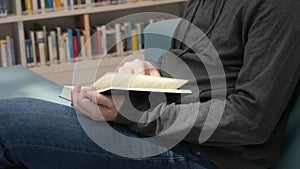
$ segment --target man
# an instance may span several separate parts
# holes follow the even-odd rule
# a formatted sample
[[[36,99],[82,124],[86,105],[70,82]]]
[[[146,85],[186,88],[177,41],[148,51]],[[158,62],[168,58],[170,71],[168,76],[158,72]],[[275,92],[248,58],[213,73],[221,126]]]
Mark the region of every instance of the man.
[[[300,31],[299,2],[295,0],[244,0],[240,1],[230,0],[223,1],[213,0],[191,0],[188,4],[184,18],[200,28],[208,37],[218,52],[225,71],[227,86],[226,104],[222,117],[215,131],[209,139],[200,144],[198,139],[210,106],[220,100],[211,97],[210,79],[201,60],[197,59],[195,53],[179,41],[174,41],[171,52],[185,61],[192,71],[199,85],[199,102],[182,104],[166,103],[156,105],[154,109],[144,111],[144,115],[139,118],[140,123],[133,122],[125,118],[118,110],[124,106],[124,98],[119,98],[114,102],[111,97],[84,90],[78,84],[73,92],[73,103],[77,112],[97,121],[113,121],[120,132],[129,134],[133,137],[139,137],[135,132],[148,136],[157,135],[172,123],[180,111],[186,113],[185,118],[189,119],[189,112],[197,112],[198,116],[192,129],[180,144],[172,149],[154,157],[130,159],[111,154],[96,146],[83,132],[78,123],[73,109],[41,101],[26,99],[1,101],[0,115],[1,123],[0,133],[1,137],[0,143],[1,147],[0,166],[4,168],[10,166],[25,166],[29,168],[190,168],[213,169],[217,168],[228,169],[266,169],[276,162],[279,154],[290,110],[297,96],[294,92],[299,85],[300,62],[299,35]],[[168,66],[169,53],[161,56],[158,64],[137,60],[123,66],[119,71],[126,73],[142,73],[157,76],[167,76],[161,70]],[[188,37],[189,32],[178,27],[176,34],[183,34]],[[117,124],[127,125],[131,130],[125,129]],[[179,127],[175,133],[185,129]],[[161,115],[158,119],[154,114]],[[134,150],[142,147],[133,147]],[[195,36],[195,41],[200,38]],[[101,114],[97,113],[100,108]],[[115,145],[121,147],[126,145]]]

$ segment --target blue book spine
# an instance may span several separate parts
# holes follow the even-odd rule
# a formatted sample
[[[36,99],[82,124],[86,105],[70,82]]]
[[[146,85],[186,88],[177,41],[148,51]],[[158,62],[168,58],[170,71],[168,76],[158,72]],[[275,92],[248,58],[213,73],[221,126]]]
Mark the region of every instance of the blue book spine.
[[[69,46],[70,52],[70,59],[73,60],[74,58],[74,54],[73,39],[73,33],[72,29],[67,29],[68,35]]]
[[[53,8],[53,0],[48,0],[48,8]]]
[[[6,61],[6,65],[9,66],[10,66],[9,58],[8,45],[6,42],[5,47]]]
[[[14,42],[12,38],[10,41],[11,45],[11,49],[12,63],[14,65],[16,65],[15,50],[14,49]]]
[[[132,50],[132,35],[131,30],[132,32],[132,26],[131,22],[126,22],[128,23],[127,32],[127,49],[128,51]]]
[[[29,64],[31,63],[30,58],[31,58],[30,53],[29,41],[27,40],[26,39],[25,44],[26,57],[26,61],[28,65]]]
[[[80,38],[81,34],[81,30],[77,29],[76,32],[77,41],[78,51],[79,56],[81,56],[81,47],[82,49],[81,44],[81,39]]]
[[[29,55],[29,60],[31,64],[32,62],[33,64],[34,60],[33,56],[34,58],[33,53],[33,45],[31,40],[29,41],[28,41]]]

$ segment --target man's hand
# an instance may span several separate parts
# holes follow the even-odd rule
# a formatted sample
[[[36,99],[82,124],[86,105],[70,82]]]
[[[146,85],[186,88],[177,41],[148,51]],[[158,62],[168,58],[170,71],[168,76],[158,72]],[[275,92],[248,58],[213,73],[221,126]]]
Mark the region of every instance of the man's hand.
[[[124,101],[124,97],[120,96],[108,96],[102,95],[90,88],[88,89],[81,89],[81,85],[77,84],[72,93],[72,104],[78,114],[86,116],[96,121],[113,121],[116,117],[119,111],[118,111],[122,105]]]
[[[156,67],[150,63],[150,62],[138,59],[134,59],[136,60],[130,62],[126,62],[123,66],[118,69],[119,74],[120,73],[133,74],[140,74],[144,75],[155,76],[160,77],[160,74]]]

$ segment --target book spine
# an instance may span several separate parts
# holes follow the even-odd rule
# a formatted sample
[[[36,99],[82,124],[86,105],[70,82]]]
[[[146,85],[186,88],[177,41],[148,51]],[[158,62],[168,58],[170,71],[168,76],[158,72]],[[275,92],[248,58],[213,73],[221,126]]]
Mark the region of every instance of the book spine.
[[[107,39],[106,26],[101,26],[102,34],[102,46],[103,56],[104,56],[108,53],[107,44]]]
[[[123,54],[123,47],[124,49],[121,35],[121,25],[119,24],[115,24],[116,37],[117,53],[118,56],[122,56]]]
[[[11,53],[12,61],[12,65],[16,65],[16,60],[14,46],[14,40],[12,39],[10,40],[11,48]]]
[[[7,67],[7,62],[6,59],[7,61],[6,56],[6,44],[7,46],[6,42],[7,44],[6,40],[1,40],[1,49],[2,63],[2,67]]]
[[[85,40],[87,56],[88,58],[92,58],[92,53],[91,38],[90,39],[91,35],[91,31],[90,26],[89,16],[88,14],[84,14],[83,17],[84,26],[85,36]]]
[[[62,8],[62,1],[60,0],[56,0],[54,1],[55,5],[55,8]]]
[[[131,35],[132,33],[132,49],[133,51],[137,51],[139,49],[138,46],[138,39],[137,30],[135,29],[133,29]]]
[[[36,65],[36,44],[35,46],[36,41],[35,43],[35,38],[34,31],[30,31],[30,38],[32,43],[33,51],[33,57],[32,55],[33,59],[33,65]]]
[[[64,34],[62,35],[64,40],[64,46],[65,56],[69,62],[71,59],[70,52],[71,54],[69,46],[69,35],[66,31],[66,33],[62,33]]]
[[[38,11],[38,1],[36,0],[32,0],[32,5],[33,13],[37,13]]]
[[[49,56],[49,51],[47,43],[48,39],[47,33],[47,29],[45,25],[44,24],[43,29],[44,40],[45,46],[43,47],[45,47],[44,51],[45,50],[44,54],[45,52],[45,57],[46,63],[47,65],[50,59]]]
[[[60,63],[62,63],[66,61],[66,59],[64,49],[64,40],[62,34],[61,28],[59,27],[56,28],[57,32],[57,37],[58,45],[59,53],[58,51],[59,55],[59,59]]]
[[[138,23],[136,25],[137,32],[138,36],[137,34],[138,38],[138,47],[140,50],[143,49],[143,37],[142,24]]]
[[[50,64],[53,64],[54,62],[54,58],[52,57],[53,55],[52,41],[51,36],[48,36],[48,46],[50,58]]]
[[[68,40],[70,52],[70,59],[73,60],[74,58],[74,52],[73,37],[73,33],[72,29],[67,29],[68,35]]]
[[[32,1],[30,0],[25,0],[26,4],[26,9],[28,13],[32,13]]]
[[[29,46],[30,58],[30,62],[31,66],[34,66],[33,61],[34,57],[33,59],[33,45],[31,40],[29,40]]]
[[[101,27],[97,26],[96,29],[96,34],[97,44],[98,54],[100,57],[103,53],[102,37],[102,31]]]
[[[41,8],[42,13],[44,13],[46,8],[46,5],[44,0],[40,0]]]
[[[1,5],[2,3],[1,7],[2,5],[1,10],[1,17],[6,17],[7,15],[7,1],[9,0],[0,0],[2,1]]]
[[[37,31],[36,33],[39,50],[39,54],[40,64],[41,65],[43,66],[47,64],[46,63],[45,48],[44,33],[43,31]]]
[[[8,63],[11,67],[13,65],[12,62],[12,57],[11,44],[11,40],[10,36],[6,36],[7,46],[7,53],[8,59]]]
[[[80,36],[81,47],[81,51],[80,55],[82,59],[86,57],[86,49],[85,51],[86,48],[84,42],[85,44],[85,40],[83,35]]]
[[[73,45],[74,55],[75,60],[77,60],[78,56],[79,56],[78,49],[78,44],[77,46],[78,42],[77,38],[78,37],[74,36],[72,38]]]
[[[50,42],[51,46],[51,49],[49,49],[49,54],[51,59],[52,57],[52,61],[51,64],[57,64],[58,62],[59,57],[58,56],[57,42],[57,38],[56,38],[57,36],[55,31],[51,31],[50,34],[51,44]],[[51,50],[51,55],[50,53]]]
[[[126,22],[128,23],[125,23],[127,27],[127,50],[130,51],[132,50],[132,27],[131,22]]]
[[[30,56],[31,58],[30,53],[30,45],[29,44],[30,40],[25,40],[25,45],[26,57],[27,67],[31,67],[31,63]]]
[[[76,29],[76,33],[77,43],[76,43],[78,51],[78,55],[76,56],[80,56],[81,50],[82,49],[81,42],[81,37],[80,39],[81,34],[81,30],[80,29]]]

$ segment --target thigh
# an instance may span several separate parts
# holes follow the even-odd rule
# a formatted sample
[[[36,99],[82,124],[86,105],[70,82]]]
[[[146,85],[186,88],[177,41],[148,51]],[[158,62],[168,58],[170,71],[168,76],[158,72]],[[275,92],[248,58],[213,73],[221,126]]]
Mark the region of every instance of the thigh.
[[[44,169],[92,168],[112,168],[110,169],[124,168],[196,168],[202,169],[217,168],[205,157],[195,155],[187,143],[181,143],[172,149],[154,157],[142,158],[127,158],[116,155],[105,150],[93,142],[87,135],[80,124],[73,108],[49,102],[33,99],[24,99],[9,99],[0,101],[0,168],[3,167],[23,165],[31,169]],[[139,137],[138,135],[124,127],[114,124],[110,124],[117,130],[122,133],[132,137]],[[100,132],[104,130],[105,125],[97,125],[96,131]],[[136,145],[137,146],[129,149],[142,149],[143,145]],[[114,145],[121,148],[127,145]]]

